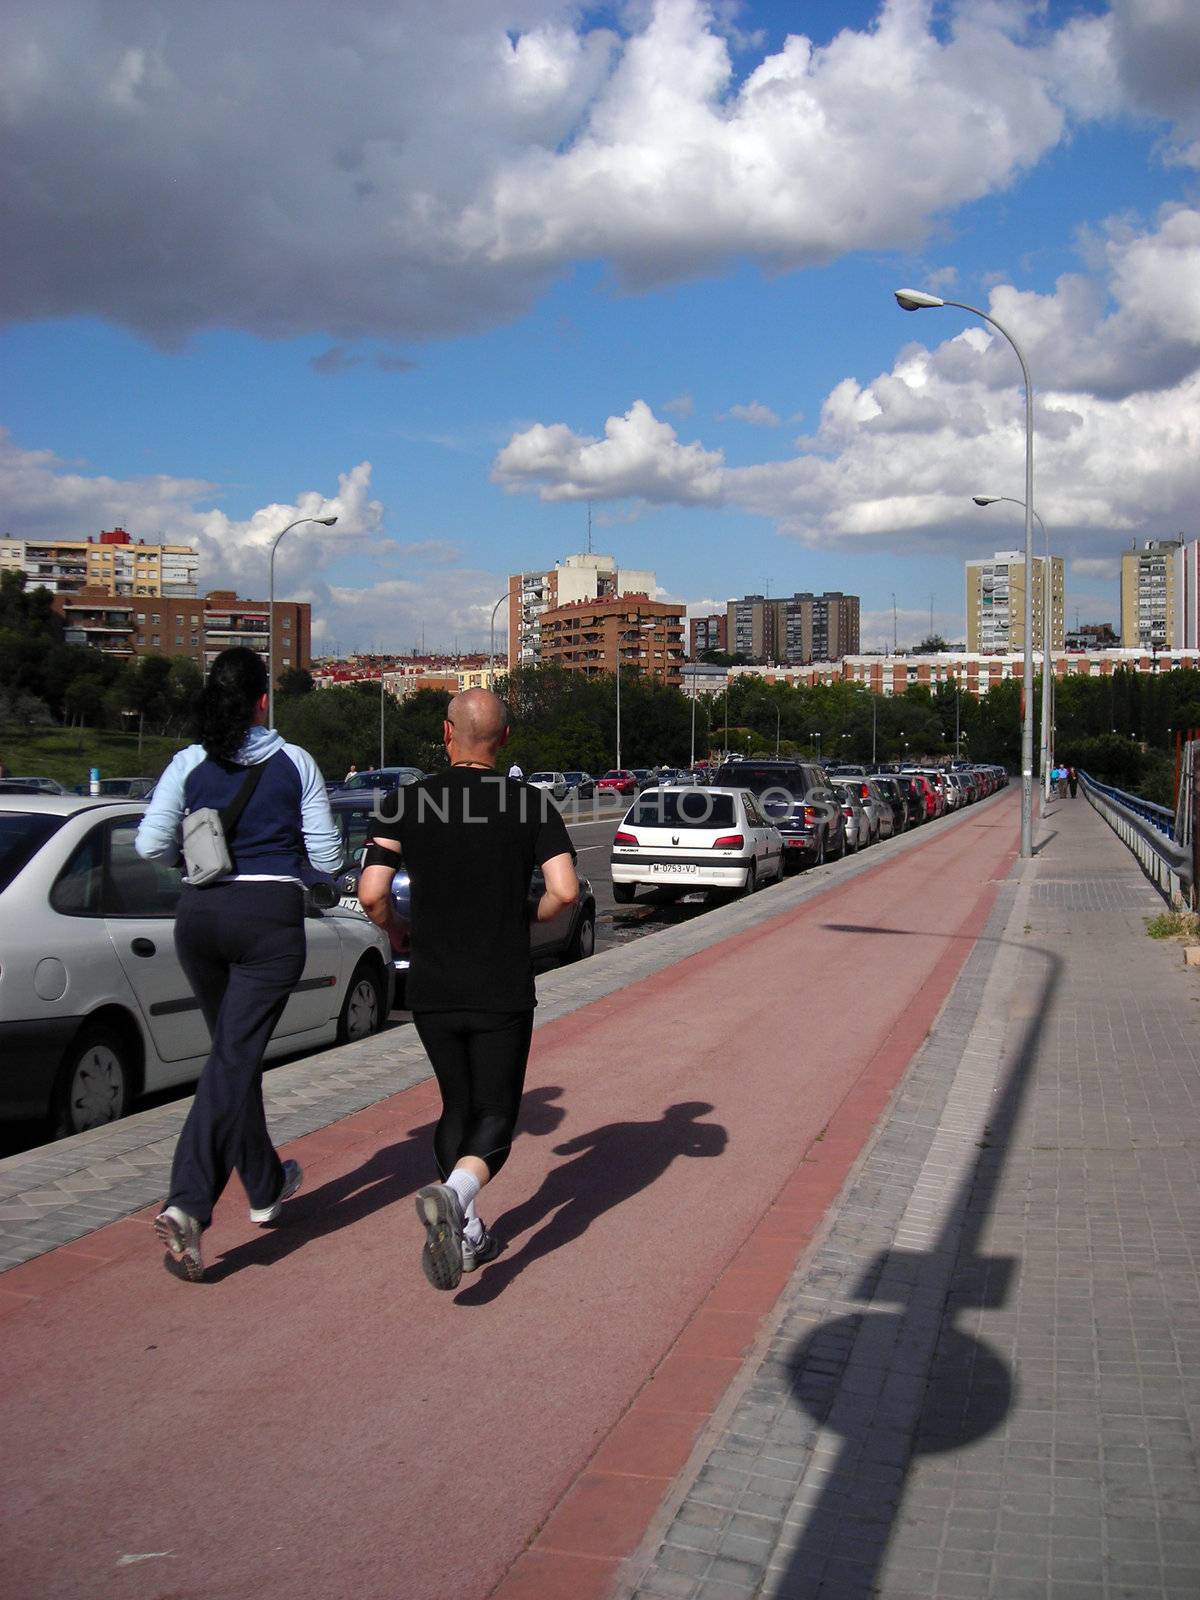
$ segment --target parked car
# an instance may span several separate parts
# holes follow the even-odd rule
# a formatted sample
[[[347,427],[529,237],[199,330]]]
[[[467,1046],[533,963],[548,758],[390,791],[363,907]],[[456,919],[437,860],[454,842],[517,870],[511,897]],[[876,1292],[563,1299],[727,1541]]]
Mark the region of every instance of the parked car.
[[[655,785],[657,781],[654,772],[649,769],[630,769],[635,780],[639,791]]]
[[[587,959],[595,951],[595,895],[589,879],[579,875],[580,895],[570,911],[548,923],[530,923],[531,951],[539,967]],[[331,811],[341,831],[347,865],[337,879],[338,900],[343,910],[367,921],[358,900],[358,880],[362,854],[379,821],[375,805],[369,797],[344,795],[331,797]],[[403,1007],[410,960],[411,893],[408,875],[402,864],[395,873],[392,888],[393,901],[402,932],[401,951],[391,953],[395,985],[395,1004]],[[534,872],[530,888],[531,898],[540,898],[546,886],[539,867]]]
[[[628,769],[615,768],[610,770],[595,783],[596,794],[607,793],[615,793],[619,795],[632,795],[637,791],[638,785],[634,773]]]
[[[0,1118],[49,1118],[55,1133],[76,1133],[126,1115],[141,1094],[196,1080],[210,1049],[207,1027],[174,951],[173,923],[182,880],[180,869],[137,856],[133,838],[144,808],[137,802],[70,796],[11,795],[0,798]],[[337,908],[319,909],[317,896],[309,895],[306,966],[268,1045],[267,1057],[371,1034],[383,1025],[391,1005],[392,973],[387,938],[372,925]]]
[[[329,786],[333,793],[368,791],[391,791],[418,781],[425,775],[421,769],[410,766],[385,766],[358,772],[351,777]]]
[[[532,786],[546,791],[557,801],[565,800],[568,792],[568,786],[564,773],[556,771],[539,771],[530,775],[526,782]]]
[[[909,825],[909,808],[906,796],[901,787],[898,779],[894,776],[881,774],[874,776],[872,781],[882,797],[887,803],[891,811],[893,823],[892,831],[895,835],[904,832]]]
[[[114,798],[146,799],[153,789],[157,780],[152,778],[144,777],[127,778],[111,777],[98,780],[97,792],[100,796]],[[75,786],[74,793],[87,796],[92,793],[90,781]]]
[[[855,853],[873,843],[871,819],[859,793],[857,784],[851,781],[834,778],[831,782],[831,786],[838,799],[843,818],[847,850]]]
[[[614,834],[611,865],[614,898],[619,903],[631,903],[639,886],[650,888],[672,887],[684,893],[697,889],[750,893],[764,881],[782,878],[784,843],[778,829],[771,824],[748,789],[729,787],[703,789],[666,787],[639,795]]]
[[[890,804],[876,786],[875,779],[863,773],[855,775],[846,775],[837,780],[855,788],[869,820],[869,843],[878,842],[881,838],[890,837],[894,831],[894,823]]]
[[[581,770],[571,770],[563,774],[570,793],[580,798],[590,798],[595,794],[596,781],[590,774]]]
[[[54,795],[62,795],[68,792],[64,786],[52,778],[37,776],[14,776],[3,779],[6,793],[30,792]]]
[[[823,768],[813,762],[764,760],[733,760],[717,770],[712,783],[749,788],[761,801],[765,814],[781,833],[785,848],[785,869],[805,864],[820,865],[827,859],[844,855],[847,845],[842,811]]]
[[[922,809],[922,821],[932,821],[943,813],[939,795],[925,774],[906,768],[900,775],[908,780],[919,799]]]

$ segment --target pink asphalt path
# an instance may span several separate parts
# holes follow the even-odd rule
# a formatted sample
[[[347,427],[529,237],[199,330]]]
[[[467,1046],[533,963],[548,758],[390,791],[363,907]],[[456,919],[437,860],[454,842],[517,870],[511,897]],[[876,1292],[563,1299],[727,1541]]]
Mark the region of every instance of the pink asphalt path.
[[[211,1282],[190,1287],[163,1273],[146,1212],[0,1277],[0,1329],[8,1378],[0,1410],[5,1592],[26,1600],[333,1600],[472,1600],[602,1596],[637,1541],[741,1362],[967,956],[1015,851],[1016,804],[1010,795],[890,860],[746,932],[537,1031],[526,1118],[508,1167],[483,1197],[507,1249],[501,1259],[451,1295],[430,1290],[416,1264],[422,1237],[409,1197],[428,1178],[436,1089],[424,1083],[288,1147],[306,1166],[306,1185],[277,1229],[253,1229],[235,1182],[205,1239]]]

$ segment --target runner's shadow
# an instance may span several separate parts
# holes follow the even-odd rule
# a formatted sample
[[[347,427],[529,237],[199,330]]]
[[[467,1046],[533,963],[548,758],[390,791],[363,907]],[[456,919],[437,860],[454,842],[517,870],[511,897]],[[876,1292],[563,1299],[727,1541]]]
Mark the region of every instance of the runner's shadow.
[[[709,1103],[691,1102],[668,1106],[660,1120],[608,1124],[555,1147],[555,1154],[577,1157],[552,1169],[536,1194],[502,1217],[497,1230],[506,1241],[538,1228],[515,1257],[489,1266],[481,1278],[457,1296],[458,1305],[482,1305],[494,1300],[527,1265],[582,1236],[593,1221],[659,1180],[677,1157],[717,1157],[725,1150],[728,1135],[722,1125],[697,1121],[715,1109]]]
[[[342,1229],[413,1194],[423,1184],[435,1178],[432,1143],[435,1124],[427,1122],[408,1129],[404,1140],[377,1149],[362,1165],[286,1202],[279,1223],[257,1233],[253,1238],[225,1252],[205,1270],[204,1283],[215,1283],[244,1268],[269,1266],[318,1239]],[[540,1086],[525,1092],[518,1136],[548,1136],[556,1132],[566,1115],[562,1106],[555,1103],[564,1092],[557,1086]]]

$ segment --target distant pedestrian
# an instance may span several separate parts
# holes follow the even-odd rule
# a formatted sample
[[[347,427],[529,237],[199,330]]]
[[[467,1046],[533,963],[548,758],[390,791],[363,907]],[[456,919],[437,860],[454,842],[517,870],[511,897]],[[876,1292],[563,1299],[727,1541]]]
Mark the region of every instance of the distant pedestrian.
[[[1070,797],[1075,798],[1077,793],[1078,779],[1077,769],[1072,766],[1067,769],[1067,778]]]
[[[168,1250],[168,1268],[194,1282],[203,1278],[201,1237],[232,1171],[237,1170],[249,1198],[251,1222],[270,1224],[303,1180],[298,1162],[280,1162],[268,1132],[262,1096],[262,1061],[269,1040],[305,967],[304,874],[336,871],[343,853],[321,775],[311,756],[266,727],[269,675],[260,655],[246,647],[233,647],[215,657],[200,704],[200,741],[177,753],[159,781],[135,839],[138,855],[174,863],[180,859],[181,824],[188,814],[207,807],[220,812],[230,867],[199,887],[184,881],[175,920],[175,949],[207,1023],[212,1045],[175,1151],[167,1203],[155,1220],[155,1230]]]
[[[1067,794],[1067,767],[1059,765],[1055,770],[1055,777],[1057,781],[1057,791],[1060,798],[1065,798]]]
[[[357,765],[352,763],[343,781],[347,783],[358,775]]]
[[[522,781],[524,776],[523,771],[519,763],[514,761],[510,766],[508,770],[508,777],[516,781]]]
[[[529,921],[549,922],[575,902],[579,887],[567,828],[547,792],[498,776],[494,765],[508,734],[505,705],[489,690],[471,689],[450,700],[442,733],[451,766],[395,793],[396,816],[377,823],[358,884],[363,911],[399,945],[403,932],[394,921],[391,882],[402,859],[411,884],[411,963],[407,987],[414,1025],[433,1067],[442,1097],[442,1111],[433,1140],[440,1182],[424,1186],[415,1196],[418,1215],[427,1232],[420,1263],[429,1282],[440,1291],[456,1289],[462,1275],[493,1259],[501,1247],[475,1211],[475,1198],[483,1186],[500,1171],[509,1154],[521,1101],[536,1002],[530,948]],[[541,866],[546,891],[532,904],[529,893],[534,866]]]

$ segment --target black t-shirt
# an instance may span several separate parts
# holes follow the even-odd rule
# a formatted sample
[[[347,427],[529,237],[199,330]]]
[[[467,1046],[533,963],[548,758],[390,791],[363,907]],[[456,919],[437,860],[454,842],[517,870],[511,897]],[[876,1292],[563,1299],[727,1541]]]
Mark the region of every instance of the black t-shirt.
[[[530,949],[530,882],[534,868],[572,849],[564,821],[545,792],[485,769],[459,767],[433,774],[385,799],[374,838],[397,842],[411,882],[411,948],[407,995],[412,1010],[522,1011],[536,1004]]]

